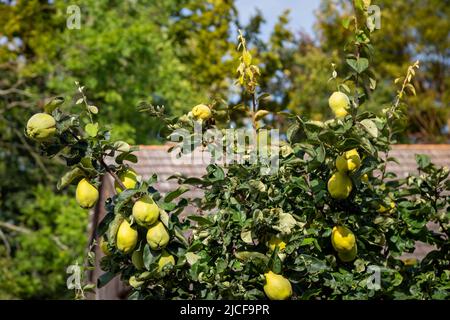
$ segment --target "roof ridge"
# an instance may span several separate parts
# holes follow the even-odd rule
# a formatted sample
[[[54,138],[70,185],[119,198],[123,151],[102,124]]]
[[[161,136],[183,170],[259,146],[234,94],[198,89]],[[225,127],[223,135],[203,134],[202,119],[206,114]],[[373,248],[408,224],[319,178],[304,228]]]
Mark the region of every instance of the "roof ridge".
[[[450,144],[395,144],[391,146],[395,149],[427,149],[425,150],[434,149],[450,149]],[[138,148],[139,146],[139,150],[166,150],[170,148],[170,147],[174,145],[173,143],[165,143],[167,144],[159,145],[137,145]]]
[[[398,149],[422,149],[426,150],[437,149],[441,150],[444,149],[449,149],[450,151],[450,144],[397,144],[393,145],[393,148]]]

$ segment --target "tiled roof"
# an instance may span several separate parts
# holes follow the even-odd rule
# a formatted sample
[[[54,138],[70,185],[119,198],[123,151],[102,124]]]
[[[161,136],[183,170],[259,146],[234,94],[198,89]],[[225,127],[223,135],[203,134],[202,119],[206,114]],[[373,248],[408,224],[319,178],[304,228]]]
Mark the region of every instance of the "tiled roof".
[[[177,184],[176,180],[165,180],[176,173],[182,174],[186,176],[199,177],[206,173],[205,169],[209,159],[208,153],[203,153],[203,163],[192,163],[187,155],[177,160],[173,154],[167,153],[169,146],[140,146],[140,150],[135,153],[139,159],[138,163],[132,165],[135,170],[147,180],[154,172],[158,175],[158,182],[155,186],[162,194],[177,188]],[[405,178],[409,173],[418,171],[415,159],[415,154],[427,154],[436,165],[445,166],[450,166],[450,145],[394,145],[389,155],[398,159],[398,163],[390,162],[387,170],[396,173],[399,178]],[[196,196],[200,194],[198,191],[192,191],[185,196]],[[195,159],[201,159],[199,150],[194,153]]]
[[[420,144],[416,145],[394,145],[393,148],[389,154],[389,156],[395,157],[398,161],[398,163],[392,162],[388,164],[388,170],[396,173],[399,178],[405,178],[410,172],[417,172],[417,167],[415,157],[416,154],[425,154],[430,156],[432,162],[437,165],[450,167],[450,145],[446,144],[435,145],[431,144]]]
[[[180,174],[189,177],[200,177],[204,175],[210,158],[208,152],[195,151],[193,155],[184,155],[180,158],[176,158],[175,153],[168,153],[169,146],[139,146],[140,150],[135,153],[139,161],[132,167],[145,179],[150,178],[152,174],[156,173],[158,176],[158,181],[154,186],[157,190],[163,194],[176,189],[178,185],[176,180],[167,180],[171,175]],[[183,196],[190,197],[196,197],[201,195],[201,191],[197,189],[188,192]],[[192,156],[197,161],[192,161]]]

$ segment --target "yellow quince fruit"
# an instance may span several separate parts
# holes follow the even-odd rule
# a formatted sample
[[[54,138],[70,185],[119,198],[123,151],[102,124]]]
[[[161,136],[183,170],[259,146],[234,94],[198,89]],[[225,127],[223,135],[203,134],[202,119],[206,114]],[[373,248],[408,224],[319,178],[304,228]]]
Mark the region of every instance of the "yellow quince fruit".
[[[146,237],[147,241],[149,245],[152,250],[160,250],[164,248],[168,243],[170,239],[170,235],[165,227],[162,222],[159,221],[156,223],[148,229]]]
[[[264,274],[266,282],[263,288],[265,293],[270,300],[285,300],[291,297],[292,293],[292,288],[291,284],[288,279],[271,271]]]
[[[89,183],[87,179],[83,178],[84,179],[80,180],[77,186],[76,191],[76,200],[79,205],[83,208],[87,209],[91,208],[95,205],[98,200],[99,196],[99,193],[96,187]]]
[[[100,240],[100,248],[103,253],[103,254],[107,256],[111,254],[111,252],[108,247],[108,242],[102,237]]]
[[[285,249],[286,245],[286,243],[281,238],[274,236],[272,236],[268,242],[267,244],[270,250],[271,251],[273,252],[277,246],[279,248],[279,252],[283,251]]]
[[[197,120],[207,120],[211,118],[212,117],[212,113],[210,108],[206,105],[202,104],[199,104],[193,108],[191,112],[192,112],[193,117]]]
[[[353,250],[356,245],[356,240],[355,236],[351,230],[344,226],[334,226],[332,230],[331,239],[332,245],[336,251],[341,252],[349,252]]]
[[[134,288],[136,289],[142,286],[145,282],[145,280],[138,280],[134,275],[130,277],[129,281],[129,285]]]
[[[395,202],[391,199],[389,202],[389,206],[388,208],[386,207],[382,204],[380,204],[377,210],[378,212],[383,214],[384,213],[391,213],[395,210],[396,206]]]
[[[46,141],[50,139],[55,135],[56,131],[56,122],[54,118],[50,115],[45,113],[37,113],[30,118],[27,123],[26,130],[27,134],[30,138],[40,142]]]
[[[348,113],[349,112],[345,109],[341,108],[342,109],[337,109],[333,110],[333,112],[335,115],[335,117],[341,119],[345,117]]]
[[[130,168],[125,171],[119,174],[119,178],[123,184],[124,184],[127,189],[134,189],[137,183],[137,174],[134,169]],[[119,184],[116,181],[114,184],[116,192],[119,193],[123,191]]]
[[[118,229],[116,242],[118,250],[126,254],[130,253],[135,247],[137,243],[138,239],[138,233],[135,229],[131,227],[128,221],[124,220],[120,225]]]
[[[350,101],[347,95],[341,92],[337,91],[333,92],[328,101],[329,105],[329,106],[332,110],[341,109],[346,109],[350,106]]]
[[[361,180],[362,182],[367,184],[369,181],[369,177],[367,173],[361,176]]]
[[[167,251],[163,250],[162,254],[158,262],[158,271],[161,272],[165,265],[166,265],[170,264],[175,265],[175,260],[174,256],[168,253]]]
[[[361,164],[361,159],[356,149],[352,149],[352,150],[347,151],[340,155],[336,158],[336,167],[338,171],[343,172],[353,172],[359,169]]]
[[[138,224],[145,227],[149,227],[157,221],[159,217],[159,208],[153,200],[149,195],[145,195],[145,196],[136,201],[132,209],[132,214]]]
[[[347,198],[350,194],[352,190],[352,182],[350,178],[344,173],[338,171],[331,176],[327,184],[328,190],[331,196],[336,199],[343,199]]]
[[[350,262],[354,260],[356,258],[357,254],[357,245],[355,244],[350,251],[338,251],[338,256],[341,261],[346,262]]]
[[[332,110],[337,118],[341,118],[345,117],[348,113],[347,109],[349,108],[350,102],[350,101],[347,95],[341,92],[334,92],[330,97],[328,101],[329,105],[329,106]]]

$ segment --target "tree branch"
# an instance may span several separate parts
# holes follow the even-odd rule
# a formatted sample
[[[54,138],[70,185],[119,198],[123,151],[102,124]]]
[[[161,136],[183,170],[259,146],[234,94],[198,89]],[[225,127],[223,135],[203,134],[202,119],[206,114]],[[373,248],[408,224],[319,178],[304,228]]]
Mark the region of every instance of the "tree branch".
[[[33,231],[27,228],[15,225],[11,223],[0,221],[0,228],[9,229],[7,230],[13,231],[24,234],[31,234]],[[58,247],[63,250],[69,250],[69,246],[68,248],[65,244],[63,244],[59,238],[55,236],[51,236],[51,237],[55,242]]]
[[[7,257],[10,257],[11,249],[10,245],[6,237],[6,236],[2,230],[0,228],[0,238],[2,239],[5,246]]]
[[[100,163],[105,169],[113,178],[118,185],[124,190],[128,189],[127,188],[120,179],[115,172],[111,170],[107,164],[105,163],[103,158],[102,158],[98,160],[100,161]]]
[[[29,229],[22,227],[6,222],[0,221],[0,228],[2,228],[17,232],[27,234],[31,233],[32,231]]]

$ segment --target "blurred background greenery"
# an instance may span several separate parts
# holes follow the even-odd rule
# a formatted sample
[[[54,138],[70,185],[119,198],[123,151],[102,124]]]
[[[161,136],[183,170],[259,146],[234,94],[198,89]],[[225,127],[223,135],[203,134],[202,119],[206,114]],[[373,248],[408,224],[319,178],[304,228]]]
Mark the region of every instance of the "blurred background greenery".
[[[244,25],[240,20],[238,0],[152,0],[130,1],[82,0],[76,2],[81,10],[81,29],[70,29],[66,27],[68,1],[58,0],[1,1],[0,7],[0,299],[41,298],[69,298],[73,294],[65,288],[67,266],[77,261],[81,264],[87,242],[88,213],[76,206],[71,189],[64,193],[54,193],[54,186],[62,168],[57,159],[49,161],[39,157],[33,144],[24,137],[23,129],[28,118],[42,109],[42,99],[56,95],[72,96],[75,91],[75,80],[86,86],[85,92],[92,103],[100,108],[99,120],[111,125],[114,137],[135,144],[155,144],[164,142],[158,135],[159,124],[135,110],[138,103],[145,100],[165,107],[171,115],[180,115],[199,103],[213,101],[240,102],[242,96],[232,84],[237,64],[235,47],[238,28],[243,30],[253,54],[262,71],[261,88],[273,95],[265,108],[274,111],[290,111],[318,120],[332,117],[327,102],[329,94],[336,89],[335,83],[328,81],[333,70],[331,63],[335,63],[338,76],[344,73],[343,46],[349,36],[341,23],[351,9],[348,0],[322,0],[315,14],[314,32],[293,30],[288,10],[280,16],[267,36],[261,31],[266,22],[262,12],[256,10]],[[446,1],[437,0],[371,1],[382,9],[381,28],[373,40],[376,52],[373,64],[376,73],[378,90],[362,108],[378,113],[394,98],[393,80],[405,73],[407,66],[417,59],[421,60],[421,68],[414,80],[418,95],[408,99],[408,126],[399,140],[404,143],[444,143],[449,141],[449,121],[450,7]],[[283,118],[274,116],[271,125],[284,127]]]

